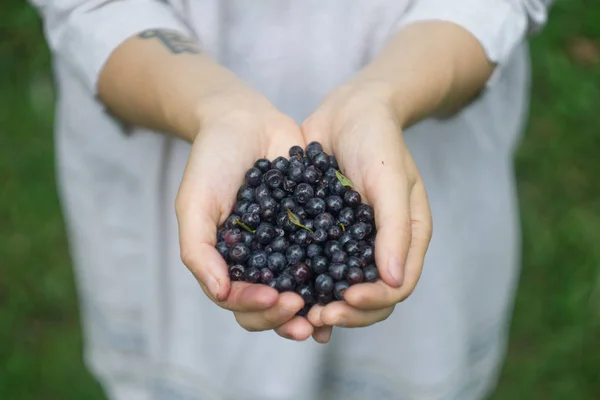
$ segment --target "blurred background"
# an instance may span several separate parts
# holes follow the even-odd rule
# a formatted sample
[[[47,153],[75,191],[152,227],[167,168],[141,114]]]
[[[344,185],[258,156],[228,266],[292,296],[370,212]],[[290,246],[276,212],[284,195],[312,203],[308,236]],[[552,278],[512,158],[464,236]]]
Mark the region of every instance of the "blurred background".
[[[600,0],[556,0],[546,31],[531,40],[533,64],[533,100],[527,132],[517,157],[524,242],[524,264],[511,333],[509,353],[494,400],[551,399],[599,400],[600,393]],[[99,386],[84,368],[81,358],[81,338],[76,295],[63,224],[55,187],[52,129],[53,119],[53,90],[49,54],[42,35],[40,22],[32,9],[18,0],[2,0],[0,7],[0,400],[34,400],[104,399]]]

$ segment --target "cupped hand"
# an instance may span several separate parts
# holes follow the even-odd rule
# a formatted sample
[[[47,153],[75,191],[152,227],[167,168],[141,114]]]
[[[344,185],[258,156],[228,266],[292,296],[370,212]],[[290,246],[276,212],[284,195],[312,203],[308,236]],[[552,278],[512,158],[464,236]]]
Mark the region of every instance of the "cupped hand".
[[[206,295],[218,305],[233,312],[238,323],[248,331],[260,331],[274,329],[281,336],[296,340],[306,340],[313,332],[313,327],[306,318],[294,316],[304,306],[301,297],[294,293],[279,294],[276,290],[265,285],[236,282],[230,282],[227,264],[215,248],[217,230],[230,214],[236,199],[237,192],[244,179],[245,172],[260,158],[273,159],[278,156],[285,156],[292,145],[305,145],[299,128],[295,122],[280,113],[267,101],[258,94],[237,93],[229,98],[206,102],[211,106],[202,113],[201,128],[193,143],[189,158],[176,200],[176,209],[179,226],[180,247],[182,260],[199,282]]]
[[[302,129],[306,142],[317,141],[321,142],[325,150],[335,155],[342,170],[362,196],[362,200],[374,207],[377,232],[375,247],[375,259],[381,279],[374,283],[364,283],[352,286],[344,293],[345,302],[334,302],[324,306],[315,306],[309,311],[308,319],[315,327],[332,326],[355,327],[367,326],[386,319],[393,311],[396,304],[402,301],[412,293],[418,281],[432,233],[432,220],[427,195],[422,179],[404,140],[400,122],[396,116],[385,93],[369,87],[349,85],[339,88],[330,95],[313,115],[303,124]]]

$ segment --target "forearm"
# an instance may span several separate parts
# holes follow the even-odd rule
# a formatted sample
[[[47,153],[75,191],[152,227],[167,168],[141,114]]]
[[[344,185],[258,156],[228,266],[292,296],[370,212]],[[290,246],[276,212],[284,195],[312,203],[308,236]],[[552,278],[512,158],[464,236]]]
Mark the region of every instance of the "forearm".
[[[210,109],[216,109],[215,100],[222,95],[243,97],[243,93],[250,90],[229,71],[212,60],[192,41],[177,33],[164,31],[147,31],[130,38],[123,43],[112,53],[100,74],[98,85],[99,97],[116,116],[128,123],[174,134],[191,142],[199,130],[203,119]]]
[[[396,34],[373,62],[368,65],[353,79],[352,83],[361,87],[369,87],[390,102],[403,129],[427,117],[435,115],[445,115],[457,111],[472,99],[482,88],[493,72],[494,65],[489,62],[477,39],[464,29],[451,22],[420,22],[408,26]]]

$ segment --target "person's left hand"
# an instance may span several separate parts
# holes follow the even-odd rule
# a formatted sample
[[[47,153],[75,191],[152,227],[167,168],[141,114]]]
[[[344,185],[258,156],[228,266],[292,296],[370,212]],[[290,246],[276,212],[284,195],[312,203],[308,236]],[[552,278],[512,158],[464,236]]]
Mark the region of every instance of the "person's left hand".
[[[313,306],[308,315],[309,320],[317,329],[314,335],[316,341],[328,341],[330,332],[327,326],[356,327],[367,326],[386,319],[393,311],[396,304],[402,301],[411,294],[418,281],[432,233],[432,220],[426,191],[418,170],[405,144],[401,127],[384,90],[367,86],[348,85],[339,88],[330,95],[312,116],[307,119],[302,127],[306,143],[317,141],[323,145],[325,151],[336,156],[341,169],[362,196],[362,201],[374,207],[377,232],[375,247],[375,256],[381,280],[352,286],[345,293],[345,302],[334,302],[324,306]]]

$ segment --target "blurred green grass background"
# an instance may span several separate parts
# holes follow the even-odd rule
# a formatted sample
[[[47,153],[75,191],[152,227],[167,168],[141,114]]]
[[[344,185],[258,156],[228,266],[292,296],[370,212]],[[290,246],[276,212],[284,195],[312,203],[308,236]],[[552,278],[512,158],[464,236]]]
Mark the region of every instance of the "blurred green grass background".
[[[557,0],[547,29],[531,41],[534,74],[532,110],[526,136],[517,157],[524,242],[524,264],[511,334],[509,353],[494,400],[543,399],[600,400],[600,226],[600,0]],[[4,0],[0,8],[0,228],[0,400],[34,400],[103,399],[100,388],[84,368],[81,359],[81,338],[75,290],[61,214],[55,188],[52,132],[53,94],[49,55],[35,11],[18,0]]]

